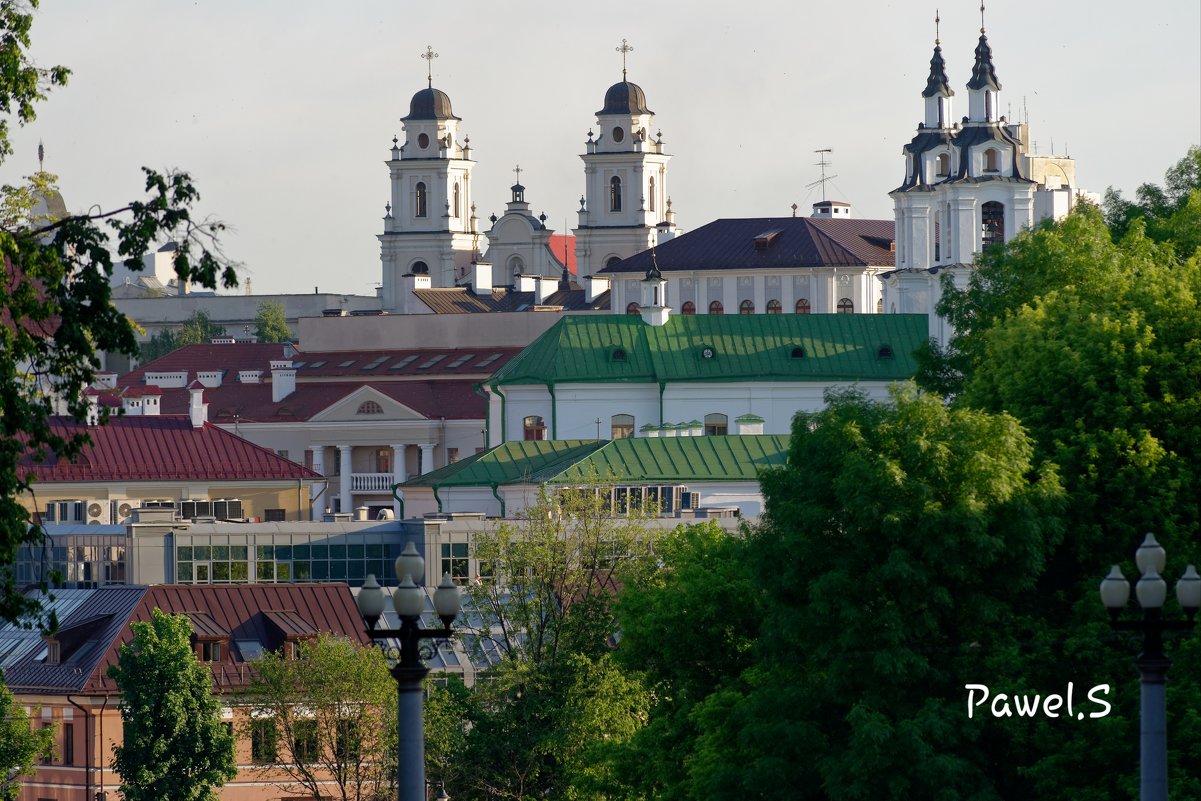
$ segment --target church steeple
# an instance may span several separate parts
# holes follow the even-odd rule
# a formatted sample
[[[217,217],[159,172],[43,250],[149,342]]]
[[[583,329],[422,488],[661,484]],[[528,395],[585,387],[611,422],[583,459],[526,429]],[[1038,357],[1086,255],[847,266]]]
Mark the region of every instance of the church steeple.
[[[941,129],[951,127],[952,121],[950,98],[955,94],[951,88],[940,46],[939,31],[940,19],[936,11],[936,34],[934,51],[930,63],[930,70],[926,87],[922,93],[925,100],[925,112],[924,127]]]
[[[983,2],[980,7],[982,20],[979,40],[976,48],[971,80],[966,84],[969,91],[969,119],[974,122],[986,121],[993,122],[997,120],[997,110],[998,106],[997,95],[1001,88],[993,63],[992,52],[985,31],[983,16],[985,7]]]

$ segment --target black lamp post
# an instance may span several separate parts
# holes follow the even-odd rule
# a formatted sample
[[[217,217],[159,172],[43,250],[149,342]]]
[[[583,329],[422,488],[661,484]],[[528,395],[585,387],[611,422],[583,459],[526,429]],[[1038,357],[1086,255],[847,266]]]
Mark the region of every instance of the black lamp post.
[[[1171,663],[1164,653],[1163,632],[1191,630],[1201,602],[1201,579],[1193,565],[1189,565],[1176,586],[1177,599],[1188,620],[1164,620],[1162,614],[1168,586],[1161,576],[1166,560],[1165,552],[1152,534],[1148,534],[1136,552],[1136,564],[1141,576],[1136,585],[1136,595],[1143,614],[1140,619],[1120,620],[1120,614],[1130,597],[1130,585],[1117,564],[1100,584],[1101,598],[1111,617],[1110,625],[1116,630],[1142,632],[1144,649],[1135,661],[1141,678],[1140,703],[1140,801],[1167,801],[1166,697],[1165,693],[1166,673]]]
[[[399,643],[399,657],[389,669],[398,686],[398,801],[425,801],[423,710],[422,681],[430,670],[421,659],[420,644],[422,639],[445,639],[452,636],[451,625],[461,610],[460,591],[447,572],[434,593],[434,607],[445,628],[427,629],[420,626],[420,617],[425,607],[425,591],[414,582],[424,578],[424,561],[410,541],[396,561],[396,573],[400,582],[392,597],[393,606],[400,620],[400,629],[378,629],[377,625],[384,611],[386,596],[373,574],[368,575],[357,597],[359,611],[367,623],[369,637],[378,642],[394,640]]]

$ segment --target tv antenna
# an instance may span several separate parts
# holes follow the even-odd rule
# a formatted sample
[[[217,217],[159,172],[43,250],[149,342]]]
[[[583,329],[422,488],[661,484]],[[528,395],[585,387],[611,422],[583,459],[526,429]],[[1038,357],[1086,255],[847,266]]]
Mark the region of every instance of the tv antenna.
[[[826,201],[826,183],[833,180],[838,175],[826,175],[826,167],[831,166],[832,162],[827,159],[827,154],[832,153],[832,148],[824,148],[813,151],[819,155],[819,160],[815,165],[821,167],[821,177],[817,180],[806,185],[806,188],[812,188],[820,185],[822,192],[822,200]]]

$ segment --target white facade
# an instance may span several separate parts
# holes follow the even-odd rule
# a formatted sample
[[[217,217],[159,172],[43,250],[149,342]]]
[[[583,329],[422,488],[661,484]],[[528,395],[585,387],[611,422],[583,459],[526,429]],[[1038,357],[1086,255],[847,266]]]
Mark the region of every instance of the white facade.
[[[499,219],[495,218],[487,234],[488,250],[483,261],[491,266],[491,284],[485,288],[477,280],[473,280],[473,288],[483,291],[496,287],[510,286],[517,288],[520,276],[539,276],[552,277],[557,281],[563,268],[561,263],[554,258],[550,249],[550,240],[554,231],[545,226],[546,216],[534,217],[525,198],[525,187],[516,183],[511,189],[512,199],[506,205],[506,211]]]

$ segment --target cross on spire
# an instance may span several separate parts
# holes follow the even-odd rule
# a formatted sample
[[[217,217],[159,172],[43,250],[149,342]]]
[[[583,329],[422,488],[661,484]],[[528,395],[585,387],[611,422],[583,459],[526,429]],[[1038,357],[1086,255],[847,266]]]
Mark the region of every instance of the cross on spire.
[[[421,58],[427,61],[427,79],[429,88],[432,88],[432,60],[440,56],[434,51],[432,47],[427,45],[427,49],[425,53],[421,54]]]
[[[981,24],[980,33],[983,34],[985,33],[985,25],[984,18],[985,8],[985,4],[982,0],[980,7],[981,17]]]
[[[936,9],[936,16],[935,20],[936,24],[936,35],[935,44],[936,46],[940,45],[940,20],[939,11],[940,10]]]
[[[520,184],[520,175],[521,169],[518,163],[513,170],[516,174],[517,180],[517,184]]]
[[[626,78],[627,72],[627,54],[633,51],[634,48],[628,44],[627,40],[624,37],[620,46],[615,49],[622,54],[623,64],[623,82]]]

